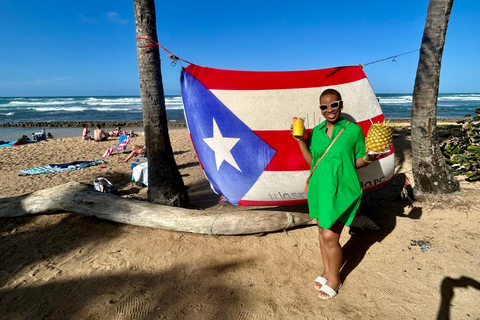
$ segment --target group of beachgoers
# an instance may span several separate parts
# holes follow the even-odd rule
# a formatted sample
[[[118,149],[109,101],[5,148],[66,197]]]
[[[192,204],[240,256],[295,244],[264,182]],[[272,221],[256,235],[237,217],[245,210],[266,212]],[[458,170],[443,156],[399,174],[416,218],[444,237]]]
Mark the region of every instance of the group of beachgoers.
[[[114,131],[112,128],[108,134],[102,129],[100,124],[97,124],[94,133],[93,137],[89,136],[90,131],[87,124],[83,124],[82,140],[93,140],[97,142],[103,141],[107,141],[109,137],[119,137],[122,135],[135,135],[134,131],[132,130],[125,130],[121,129],[118,125]]]
[[[24,145],[24,144],[36,142],[37,141],[31,140],[29,139],[27,135],[23,135],[17,139],[13,141],[6,141],[0,140],[0,147],[13,146]],[[47,139],[53,139],[53,135],[49,132],[44,138],[44,140]]]
[[[82,139],[85,140],[92,140],[98,142],[107,141],[109,137],[119,137],[122,135],[128,135],[132,137],[136,135],[133,130],[124,130],[118,125],[115,130],[112,129],[108,134],[102,129],[100,124],[97,124],[92,137],[89,136],[90,131],[87,124],[83,124]],[[144,145],[133,145],[132,150],[128,157],[123,161],[126,163],[133,158],[141,155],[145,154],[146,146]]]

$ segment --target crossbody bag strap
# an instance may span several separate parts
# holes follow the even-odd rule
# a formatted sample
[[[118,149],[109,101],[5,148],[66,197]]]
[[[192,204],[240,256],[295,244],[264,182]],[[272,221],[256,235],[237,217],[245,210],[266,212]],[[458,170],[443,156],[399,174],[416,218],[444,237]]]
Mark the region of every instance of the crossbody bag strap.
[[[347,122],[344,128],[340,131],[332,142],[328,147],[327,149],[320,158],[317,162],[313,168],[310,172],[310,174],[306,181],[307,185],[310,179],[313,174],[313,173],[317,167],[319,163],[327,153],[338,138],[345,129],[349,123],[351,121],[347,121]]]

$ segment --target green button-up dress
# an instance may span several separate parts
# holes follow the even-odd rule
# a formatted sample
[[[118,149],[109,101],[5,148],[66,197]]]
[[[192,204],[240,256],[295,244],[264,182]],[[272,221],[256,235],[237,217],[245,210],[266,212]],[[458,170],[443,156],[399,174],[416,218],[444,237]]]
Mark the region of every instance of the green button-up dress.
[[[362,189],[355,170],[356,159],[365,156],[365,142],[363,133],[359,125],[350,122],[346,128],[347,120],[342,118],[335,125],[330,139],[326,133],[326,120],[312,129],[310,150],[313,158],[311,168],[312,168],[341,130],[345,129],[321,161],[315,170],[309,182],[308,201],[310,216],[318,220],[319,226],[328,229],[337,221],[349,226],[353,220],[361,201]]]

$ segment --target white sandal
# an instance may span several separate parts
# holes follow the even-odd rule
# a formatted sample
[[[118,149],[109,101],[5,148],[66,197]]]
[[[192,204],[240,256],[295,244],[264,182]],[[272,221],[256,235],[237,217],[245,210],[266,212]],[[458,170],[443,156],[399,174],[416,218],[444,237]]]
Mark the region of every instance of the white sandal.
[[[328,295],[328,297],[325,297],[319,294],[318,297],[325,300],[334,298],[338,293],[338,292],[334,290],[329,286],[325,284],[323,284],[321,289],[319,291],[324,293]],[[338,290],[342,287],[342,284],[340,284]]]
[[[323,286],[324,285],[326,284],[327,280],[327,279],[321,276],[318,276],[314,281],[314,288],[317,290],[322,290],[318,288],[317,289],[316,283],[318,283]]]

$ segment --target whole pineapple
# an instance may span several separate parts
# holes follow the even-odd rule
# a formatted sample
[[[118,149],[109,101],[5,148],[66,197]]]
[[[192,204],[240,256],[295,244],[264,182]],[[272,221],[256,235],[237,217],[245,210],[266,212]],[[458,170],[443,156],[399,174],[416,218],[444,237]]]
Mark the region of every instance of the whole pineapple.
[[[388,124],[384,119],[383,123],[378,122],[371,125],[367,134],[365,141],[365,147],[367,152],[382,153],[389,151],[391,149],[392,139],[392,133],[391,129]]]

